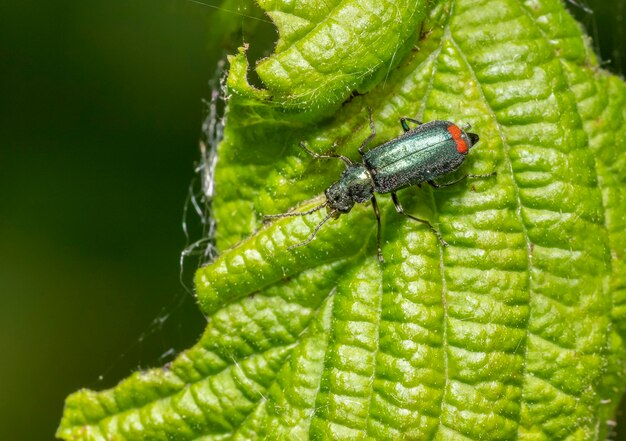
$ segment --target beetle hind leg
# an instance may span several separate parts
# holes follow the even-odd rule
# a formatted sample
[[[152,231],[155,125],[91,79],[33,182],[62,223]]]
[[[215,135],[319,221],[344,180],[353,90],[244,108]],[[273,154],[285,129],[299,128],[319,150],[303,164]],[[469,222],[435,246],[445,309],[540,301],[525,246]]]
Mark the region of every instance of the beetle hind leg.
[[[448,187],[456,184],[466,179],[484,179],[492,177],[497,175],[497,172],[493,172],[488,174],[482,174],[478,175],[472,174],[467,174],[453,181],[447,183],[439,184],[432,180],[427,181],[429,185],[436,189]]]
[[[405,212],[398,199],[396,193],[392,192],[391,194],[394,205],[398,213],[406,216],[411,219],[427,225],[429,228],[435,235],[443,247],[447,247],[448,243],[444,240],[438,230],[434,228],[432,224],[427,220],[418,218],[412,215]]]

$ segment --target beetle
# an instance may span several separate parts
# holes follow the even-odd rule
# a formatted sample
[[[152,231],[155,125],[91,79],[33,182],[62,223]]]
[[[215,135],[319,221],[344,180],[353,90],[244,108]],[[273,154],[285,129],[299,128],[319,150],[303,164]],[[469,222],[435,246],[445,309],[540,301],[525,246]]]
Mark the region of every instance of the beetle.
[[[475,175],[467,174],[456,180],[443,184],[436,183],[434,179],[453,172],[461,166],[470,150],[480,140],[477,134],[465,131],[451,121],[437,120],[426,123],[407,117],[400,117],[403,134],[367,151],[366,146],[377,135],[370,109],[370,134],[362,143],[358,150],[362,159],[362,163],[355,163],[346,156],[338,154],[318,154],[309,149],[304,142],[299,145],[315,159],[337,158],[343,161],[346,167],[339,179],[325,190],[326,201],[311,210],[301,212],[266,215],[266,219],[308,215],[327,207],[328,213],[306,240],[288,248],[291,249],[305,245],[313,240],[321,227],[331,218],[350,212],[356,203],[371,202],[377,221],[377,252],[380,263],[384,262],[381,246],[381,220],[375,193],[383,194],[390,193],[397,212],[413,220],[427,225],[444,247],[448,245],[428,220],[418,218],[405,212],[398,199],[396,192],[407,187],[427,183],[435,188],[449,187],[467,178],[485,178],[493,176],[495,172],[485,175]],[[416,124],[414,128],[409,127],[408,122]]]

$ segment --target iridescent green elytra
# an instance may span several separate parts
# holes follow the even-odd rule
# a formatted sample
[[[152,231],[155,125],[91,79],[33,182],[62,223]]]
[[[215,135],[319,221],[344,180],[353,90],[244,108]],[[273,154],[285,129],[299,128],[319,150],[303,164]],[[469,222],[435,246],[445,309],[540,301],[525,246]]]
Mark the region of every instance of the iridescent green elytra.
[[[329,213],[316,227],[308,239],[289,248],[306,245],[313,239],[323,224],[331,218],[349,212],[356,203],[363,203],[371,200],[378,224],[377,244],[379,260],[382,262],[380,213],[374,193],[390,193],[397,212],[426,225],[433,231],[443,246],[448,246],[437,230],[427,221],[405,213],[397,198],[396,191],[414,185],[420,185],[425,182],[436,188],[445,187],[456,183],[468,177],[488,177],[494,175],[465,175],[459,179],[445,184],[437,184],[433,180],[458,169],[463,162],[470,149],[480,140],[477,134],[466,132],[450,121],[437,120],[424,124],[417,120],[403,117],[400,121],[405,133],[366,152],[363,150],[376,134],[370,112],[370,123],[371,133],[358,149],[363,159],[363,163],[355,163],[345,156],[334,154],[320,155],[310,150],[302,143],[301,147],[315,158],[338,158],[344,161],[346,168],[339,180],[325,190],[326,202],[306,212],[290,213],[266,216],[268,218],[306,215],[327,207]],[[410,130],[406,121],[414,122],[418,126]]]

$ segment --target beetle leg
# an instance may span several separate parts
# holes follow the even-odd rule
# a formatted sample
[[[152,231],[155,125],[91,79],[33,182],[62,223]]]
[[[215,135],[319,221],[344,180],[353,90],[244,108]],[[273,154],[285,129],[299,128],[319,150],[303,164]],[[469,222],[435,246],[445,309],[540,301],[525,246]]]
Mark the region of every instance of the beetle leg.
[[[373,209],[377,220],[377,251],[379,262],[383,264],[384,260],[382,253],[381,244],[381,221],[379,208],[376,199],[373,195],[371,200]]]
[[[329,154],[325,154],[321,155],[309,149],[304,141],[303,141],[298,145],[309,154],[316,159],[321,159],[336,158],[341,159],[348,167],[354,164],[348,157],[338,154],[333,153]]]
[[[432,180],[427,180],[428,184],[437,189],[442,188],[448,187],[456,184],[464,180],[469,177],[469,175],[465,175],[460,178],[456,180],[447,183],[439,184]]]
[[[364,149],[367,145],[376,135],[376,131],[374,123],[372,117],[372,111],[371,107],[368,107],[369,117],[370,130],[371,130],[370,134],[362,143],[358,150],[361,156],[365,155],[365,151]]]
[[[393,202],[395,206],[397,212],[406,216],[416,221],[426,224],[435,235],[443,247],[448,246],[448,243],[442,238],[440,234],[432,225],[428,220],[421,219],[411,215],[405,212],[399,201],[395,192],[392,192],[391,194]]]
[[[406,132],[410,130],[410,129],[407,123],[407,121],[417,124],[418,126],[423,124],[422,122],[416,119],[411,118],[407,117],[401,117],[400,120],[402,127],[405,133]]]
[[[460,182],[468,178],[472,178],[481,179],[487,178],[495,176],[497,173],[495,171],[489,174],[479,175],[467,174],[458,179],[451,182],[446,183],[442,184],[439,184],[431,180],[427,181],[433,188],[442,188],[451,186]]]

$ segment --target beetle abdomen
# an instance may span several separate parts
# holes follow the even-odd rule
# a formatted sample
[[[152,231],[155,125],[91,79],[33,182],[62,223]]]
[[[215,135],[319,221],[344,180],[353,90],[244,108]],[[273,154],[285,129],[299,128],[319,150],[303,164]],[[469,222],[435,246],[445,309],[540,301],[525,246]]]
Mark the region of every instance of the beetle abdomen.
[[[447,121],[432,121],[407,132],[401,136],[385,143],[367,152],[364,156],[364,162],[369,170],[378,193],[389,193],[413,185],[440,177],[457,169],[463,162],[471,144],[466,134],[457,126]]]

